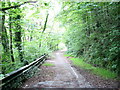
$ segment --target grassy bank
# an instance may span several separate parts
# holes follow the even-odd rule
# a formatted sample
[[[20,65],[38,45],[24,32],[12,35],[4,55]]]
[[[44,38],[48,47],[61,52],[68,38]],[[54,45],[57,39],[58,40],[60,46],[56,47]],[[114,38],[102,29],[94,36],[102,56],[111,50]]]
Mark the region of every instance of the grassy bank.
[[[89,70],[93,73],[107,79],[113,79],[117,77],[117,74],[105,69],[97,67],[92,66],[92,65],[85,62],[84,62],[82,58],[70,58],[71,61],[72,59],[73,64],[76,66],[80,67],[80,68]],[[71,55],[63,55],[68,57]]]
[[[44,63],[43,66],[54,66],[54,64],[50,63]]]

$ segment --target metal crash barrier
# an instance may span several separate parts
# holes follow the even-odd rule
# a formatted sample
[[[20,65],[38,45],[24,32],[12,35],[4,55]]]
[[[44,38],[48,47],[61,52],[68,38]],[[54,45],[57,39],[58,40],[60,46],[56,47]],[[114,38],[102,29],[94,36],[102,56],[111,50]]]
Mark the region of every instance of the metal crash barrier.
[[[20,68],[19,69],[8,74],[7,75],[6,77],[0,80],[1,84],[0,83],[0,88],[3,90],[9,90],[13,88],[16,88],[21,87],[22,84],[24,80],[25,80],[33,76],[36,72],[39,66],[41,66],[46,59],[46,55],[42,55],[42,56],[31,63],[27,65]]]

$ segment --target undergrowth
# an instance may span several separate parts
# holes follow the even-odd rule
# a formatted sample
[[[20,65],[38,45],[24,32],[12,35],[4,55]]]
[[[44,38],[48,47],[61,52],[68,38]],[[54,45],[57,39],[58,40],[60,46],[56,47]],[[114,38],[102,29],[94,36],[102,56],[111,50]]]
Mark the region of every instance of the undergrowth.
[[[93,73],[107,79],[113,79],[117,77],[117,74],[103,68],[97,67],[92,66],[92,65],[87,63],[83,61],[83,58],[72,58],[74,57],[70,58],[70,60],[72,60],[74,65],[80,67],[80,68],[89,70]],[[67,57],[72,55],[66,55],[68,54],[64,55],[64,56],[68,56]]]

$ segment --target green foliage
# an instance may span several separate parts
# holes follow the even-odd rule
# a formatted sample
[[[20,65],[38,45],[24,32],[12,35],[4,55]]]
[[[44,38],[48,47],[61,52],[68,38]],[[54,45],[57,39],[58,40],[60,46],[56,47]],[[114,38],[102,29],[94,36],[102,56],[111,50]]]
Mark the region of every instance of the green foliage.
[[[52,30],[53,25],[50,24],[49,17],[48,18],[48,22],[45,29],[44,33],[42,33],[44,26],[46,13],[49,11],[50,7],[50,2],[44,1],[37,2],[39,3],[33,5],[29,4],[23,5],[23,8],[22,6],[14,9],[9,9],[2,15],[5,15],[5,23],[4,25],[6,29],[5,29],[7,32],[7,36],[9,41],[8,45],[10,50],[10,42],[12,42],[13,58],[14,56],[15,62],[14,62],[10,59],[13,59],[10,57],[11,53],[10,53],[6,55],[4,48],[3,49],[4,45],[0,45],[0,50],[3,52],[0,52],[0,56],[1,58],[2,55],[2,59],[0,58],[3,64],[0,64],[1,67],[2,65],[2,74],[6,74],[18,69],[19,68],[23,66],[24,66],[24,61],[26,61],[29,63],[30,63],[41,56],[41,55],[46,54],[50,55],[51,52],[57,50],[58,50],[58,45],[60,41],[60,35],[56,32],[53,31],[55,30]],[[3,7],[9,7],[9,3],[12,6],[21,4],[24,1],[20,2],[5,2],[7,1],[1,3],[5,3],[5,6]],[[10,22],[11,24],[12,40],[10,40],[11,36],[9,35],[11,35],[9,27]],[[11,16],[11,20],[9,19]],[[23,60],[23,61],[21,60],[22,58]],[[22,0],[18,0],[20,1]]]
[[[84,57],[84,61],[88,62],[96,66],[102,67],[112,71],[115,72],[119,72],[120,65],[119,64],[119,57],[118,52],[119,54],[120,50],[119,44],[120,46],[119,38],[120,34],[119,29],[119,25],[118,25],[120,22],[119,17],[118,10],[120,7],[120,5],[116,2],[111,2],[113,3],[107,2],[94,2],[96,3],[90,2],[83,2],[79,3],[75,2],[71,2],[67,3],[68,2],[63,2],[63,10],[59,16],[58,17],[66,28],[66,32],[65,36],[66,41],[66,45],[68,49],[68,53],[73,55],[77,57],[83,56]]]
[[[50,63],[44,63],[43,66],[54,66],[54,64]]]
[[[4,74],[0,74],[0,79],[4,78]]]

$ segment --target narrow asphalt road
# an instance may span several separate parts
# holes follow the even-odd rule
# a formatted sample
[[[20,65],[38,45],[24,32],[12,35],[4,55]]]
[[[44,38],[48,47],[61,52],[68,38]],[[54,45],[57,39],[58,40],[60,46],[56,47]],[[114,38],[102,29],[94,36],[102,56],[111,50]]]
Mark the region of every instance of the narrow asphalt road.
[[[78,73],[76,69],[69,64],[71,63],[67,60],[66,56],[65,58],[62,51],[58,51],[53,53],[54,57],[54,59],[51,59],[46,61],[47,63],[51,63],[55,65],[53,66],[46,66],[46,67],[44,66],[40,67],[40,72],[37,76],[30,79],[26,81],[23,87],[23,88],[32,87],[36,87],[51,88],[91,88],[94,86],[91,86],[91,84],[85,80],[85,79],[82,75]],[[42,67],[42,71],[41,69]]]

